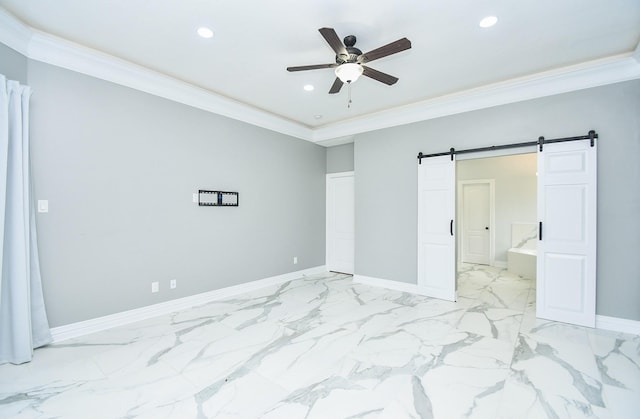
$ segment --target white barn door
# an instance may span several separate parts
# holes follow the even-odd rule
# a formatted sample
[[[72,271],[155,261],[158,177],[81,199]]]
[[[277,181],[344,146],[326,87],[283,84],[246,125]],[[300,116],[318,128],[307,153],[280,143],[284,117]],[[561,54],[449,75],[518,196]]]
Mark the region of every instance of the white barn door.
[[[326,228],[326,260],[327,270],[350,274],[354,274],[354,251],[355,235],[354,202],[354,172],[327,174],[326,204]]]
[[[454,223],[455,215],[455,162],[450,155],[437,157],[423,158],[418,167],[418,272],[417,284],[420,293],[429,296],[452,301],[456,300],[455,286],[456,282]]]
[[[538,214],[540,225],[537,262],[537,317],[591,327],[595,327],[596,277],[596,146],[591,146],[589,141],[573,141],[569,142],[544,144],[543,151],[538,153]]]

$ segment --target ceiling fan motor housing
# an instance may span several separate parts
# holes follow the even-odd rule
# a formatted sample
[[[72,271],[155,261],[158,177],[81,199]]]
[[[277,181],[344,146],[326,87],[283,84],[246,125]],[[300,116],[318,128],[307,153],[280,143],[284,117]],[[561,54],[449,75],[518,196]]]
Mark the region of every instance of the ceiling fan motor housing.
[[[360,55],[362,55],[362,51],[354,46],[356,42],[356,37],[353,35],[349,35],[344,38],[344,43],[347,54],[336,54],[336,64],[355,63]]]

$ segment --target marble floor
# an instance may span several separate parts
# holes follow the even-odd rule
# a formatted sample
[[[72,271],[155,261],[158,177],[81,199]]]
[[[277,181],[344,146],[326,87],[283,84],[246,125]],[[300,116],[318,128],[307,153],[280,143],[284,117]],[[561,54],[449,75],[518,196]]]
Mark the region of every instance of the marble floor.
[[[496,268],[466,265],[460,273],[458,302],[450,302],[354,283],[350,276],[332,273],[307,277],[202,306],[38,349],[31,364],[0,366],[0,418],[444,418],[640,418],[640,337],[535,319],[535,284]]]

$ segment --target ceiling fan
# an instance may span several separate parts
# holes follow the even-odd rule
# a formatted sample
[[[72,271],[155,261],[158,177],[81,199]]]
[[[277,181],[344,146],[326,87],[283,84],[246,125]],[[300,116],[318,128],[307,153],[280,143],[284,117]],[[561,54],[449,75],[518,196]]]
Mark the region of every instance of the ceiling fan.
[[[411,43],[406,37],[365,53],[355,47],[356,39],[355,35],[349,35],[344,38],[344,43],[340,41],[339,37],[333,28],[320,28],[319,31],[335,53],[335,63],[303,66],[288,67],[286,70],[291,72],[329,68],[335,68],[336,78],[328,93],[332,94],[339,93],[344,83],[350,83],[354,82],[362,75],[389,85],[395,84],[398,80],[398,78],[363,65],[374,60],[388,56],[411,48]]]

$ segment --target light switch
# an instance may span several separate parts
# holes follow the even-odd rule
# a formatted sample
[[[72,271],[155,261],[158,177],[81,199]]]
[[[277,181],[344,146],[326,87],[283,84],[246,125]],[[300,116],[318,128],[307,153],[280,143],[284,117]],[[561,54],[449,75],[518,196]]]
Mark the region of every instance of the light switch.
[[[38,200],[38,212],[41,213],[48,213],[48,200]]]

